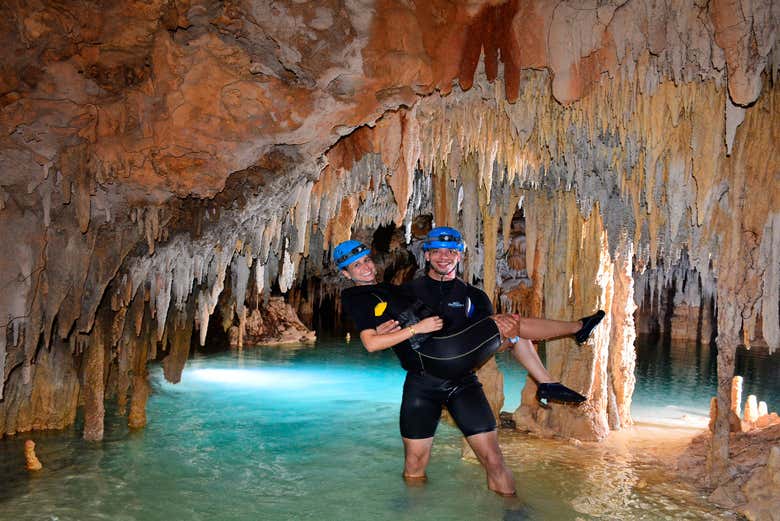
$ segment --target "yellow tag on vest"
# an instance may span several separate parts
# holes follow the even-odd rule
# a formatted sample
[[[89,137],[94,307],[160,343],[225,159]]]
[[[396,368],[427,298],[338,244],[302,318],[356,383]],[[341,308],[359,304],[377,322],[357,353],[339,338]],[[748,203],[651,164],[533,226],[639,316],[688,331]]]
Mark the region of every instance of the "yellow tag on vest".
[[[385,311],[387,306],[387,302],[380,302],[375,306],[374,311],[374,316],[379,317],[383,315]]]

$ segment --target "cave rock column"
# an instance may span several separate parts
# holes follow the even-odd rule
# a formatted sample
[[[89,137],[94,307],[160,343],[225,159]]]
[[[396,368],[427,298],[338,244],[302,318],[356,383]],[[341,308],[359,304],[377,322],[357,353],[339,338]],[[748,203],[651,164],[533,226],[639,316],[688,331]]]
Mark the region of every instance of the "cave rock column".
[[[611,327],[608,350],[608,421],[611,430],[618,430],[633,423],[630,411],[632,397],[635,386],[636,351],[635,347],[636,331],[634,320],[634,313],[636,309],[634,294],[633,263],[634,251],[633,244],[624,239],[617,249],[614,259],[612,304],[609,311]]]
[[[103,439],[105,410],[104,404],[105,392],[106,340],[105,313],[96,322],[91,335],[84,335],[84,351],[83,383],[82,388],[84,408],[84,421],[83,438],[88,441],[99,441]]]
[[[586,220],[581,216],[574,194],[560,192],[550,197],[531,192],[526,196],[527,263],[535,288],[539,288],[543,297],[542,314],[545,318],[575,320],[598,309],[605,309],[607,316],[588,341],[580,347],[570,338],[546,342],[546,365],[553,378],[587,396],[589,401],[578,407],[554,404],[547,410],[540,408],[525,391],[523,402],[514,415],[517,428],[549,436],[553,435],[584,440],[601,440],[611,431],[630,424],[630,400],[634,384],[633,374],[635,359],[633,344],[635,333],[633,317],[632,245],[624,238],[611,256],[599,208],[595,206]]]

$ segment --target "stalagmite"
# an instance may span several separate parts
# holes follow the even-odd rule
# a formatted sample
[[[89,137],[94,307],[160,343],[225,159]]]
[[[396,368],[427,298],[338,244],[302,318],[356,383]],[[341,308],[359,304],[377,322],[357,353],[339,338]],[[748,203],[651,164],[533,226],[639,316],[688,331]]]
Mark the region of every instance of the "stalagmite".
[[[759,416],[758,409],[757,400],[755,395],[749,395],[746,402],[745,407],[745,411],[744,418],[747,423],[754,426],[757,420]]]
[[[737,375],[732,378],[731,393],[731,412],[737,419],[742,417],[741,407],[742,401],[743,377]]]
[[[712,397],[710,402],[709,419],[708,427],[710,432],[715,432],[715,426],[718,416],[718,397]]]
[[[34,471],[41,470],[43,467],[41,463],[37,457],[35,452],[35,448],[36,444],[33,440],[26,440],[24,444],[24,454],[26,462],[26,466],[27,470]]]

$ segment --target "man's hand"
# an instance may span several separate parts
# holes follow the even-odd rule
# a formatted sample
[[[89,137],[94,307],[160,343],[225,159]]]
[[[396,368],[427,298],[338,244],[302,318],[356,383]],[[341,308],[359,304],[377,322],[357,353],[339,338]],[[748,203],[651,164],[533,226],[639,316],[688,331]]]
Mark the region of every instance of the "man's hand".
[[[377,326],[376,331],[377,335],[381,335],[394,332],[400,330],[400,326],[398,321],[391,319]]]
[[[514,337],[518,321],[513,314],[499,314],[491,316],[499,329],[502,338]]]

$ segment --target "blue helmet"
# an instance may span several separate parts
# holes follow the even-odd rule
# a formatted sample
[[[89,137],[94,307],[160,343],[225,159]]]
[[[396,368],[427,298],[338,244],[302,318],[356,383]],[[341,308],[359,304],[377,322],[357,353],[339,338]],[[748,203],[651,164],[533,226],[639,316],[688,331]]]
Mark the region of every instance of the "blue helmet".
[[[344,269],[352,263],[361,258],[370,254],[371,251],[369,247],[359,241],[353,240],[347,240],[337,245],[333,252],[333,258],[339,269]]]
[[[427,235],[423,247],[424,251],[441,248],[450,249],[455,249],[461,252],[464,251],[464,243],[461,235],[459,231],[450,227],[442,226],[433,228]]]

